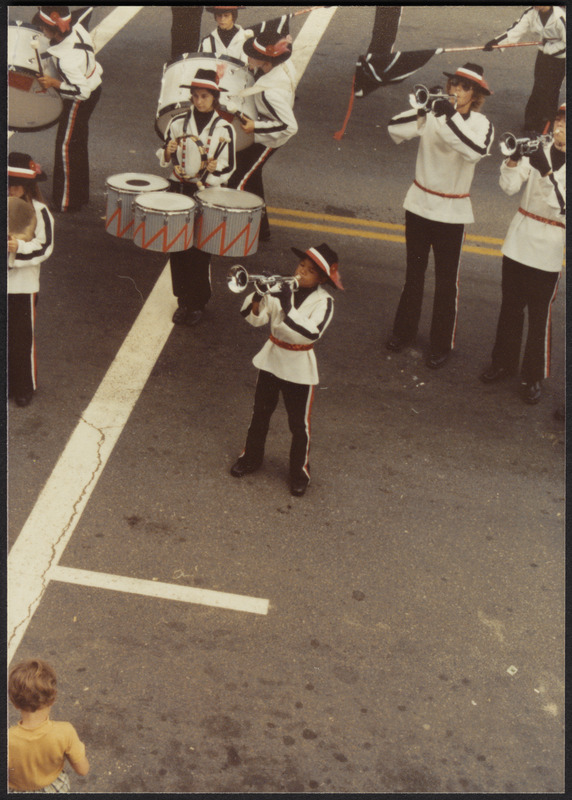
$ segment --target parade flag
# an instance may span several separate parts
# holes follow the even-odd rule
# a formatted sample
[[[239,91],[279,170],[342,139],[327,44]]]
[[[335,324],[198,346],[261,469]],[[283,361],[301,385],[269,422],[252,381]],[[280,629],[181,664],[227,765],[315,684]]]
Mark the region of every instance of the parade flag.
[[[359,57],[356,65],[354,93],[356,97],[364,97],[378,87],[401,82],[410,76],[422,67],[436,54],[442,52],[441,48],[434,49],[388,53],[390,54],[377,55],[369,53]]]
[[[352,84],[351,94],[347,112],[341,129],[333,134],[335,140],[340,140],[344,134],[353,108],[354,97],[363,98],[379,87],[399,83],[412,75],[421,68],[436,54],[472,51],[484,49],[482,45],[451,48],[436,48],[430,49],[379,54],[371,53],[358,57]],[[514,44],[494,45],[494,49],[504,49],[508,47],[517,47],[538,46],[543,42],[523,42]]]
[[[253,35],[257,36],[264,31],[268,32],[271,31],[286,37],[290,33],[289,28],[289,22],[291,18],[307,13],[320,8],[324,8],[324,6],[313,6],[270,19],[254,25],[249,26],[248,30],[252,31]]]

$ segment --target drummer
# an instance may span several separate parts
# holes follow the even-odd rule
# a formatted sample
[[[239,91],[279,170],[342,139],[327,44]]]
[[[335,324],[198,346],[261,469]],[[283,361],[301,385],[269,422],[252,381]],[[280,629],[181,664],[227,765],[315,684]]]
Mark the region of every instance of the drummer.
[[[265,30],[246,41],[243,48],[248,59],[249,69],[255,73],[256,81],[250,92],[254,98],[258,119],[254,121],[243,115],[241,125],[245,132],[254,134],[254,143],[237,153],[237,168],[229,183],[230,187],[251,192],[264,199],[264,189],[262,179],[262,168],[278,148],[284,145],[297,133],[298,127],[293,111],[297,75],[291,60],[292,50],[291,46],[292,38],[271,30]],[[264,241],[270,239],[270,230],[266,210],[261,220],[260,240]]]
[[[60,117],[56,136],[52,198],[54,210],[67,212],[76,211],[89,202],[88,126],[90,117],[101,96],[102,68],[95,58],[93,43],[88,32],[79,21],[73,24],[69,6],[40,6],[34,21],[50,40],[50,47],[47,52],[53,57],[59,74],[59,79],[44,75],[37,77],[43,89],[55,88],[63,99],[63,110]]]
[[[190,85],[192,105],[189,110],[175,116],[171,120],[165,133],[165,145],[157,151],[157,156],[162,167],[174,166],[170,178],[172,190],[192,197],[200,188],[225,185],[235,169],[235,136],[233,127],[220,115],[218,79],[215,70],[198,69]],[[195,325],[200,321],[204,308],[211,296],[210,269],[210,255],[193,246],[188,250],[171,253],[170,260],[173,291],[179,303],[173,317],[173,323]],[[196,146],[207,150],[206,166],[193,176],[186,173],[179,163],[181,152],[180,141],[187,147]]]
[[[247,64],[247,58],[243,50],[243,45],[247,38],[252,37],[252,32],[244,29],[237,24],[238,10],[246,8],[243,6],[206,6],[204,10],[213,14],[217,27],[214,31],[203,39],[200,46],[200,51],[206,53],[214,53],[217,57],[226,56],[234,58]]]

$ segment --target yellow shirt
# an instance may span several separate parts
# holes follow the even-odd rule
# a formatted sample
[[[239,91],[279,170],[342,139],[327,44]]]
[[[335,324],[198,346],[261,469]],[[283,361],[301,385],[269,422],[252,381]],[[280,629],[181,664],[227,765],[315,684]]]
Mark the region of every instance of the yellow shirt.
[[[42,788],[53,782],[63,769],[66,755],[73,762],[79,762],[85,755],[85,745],[81,742],[73,725],[67,722],[53,721],[49,719],[36,728],[30,730],[22,726],[21,722],[9,728],[8,736],[9,754],[9,788],[23,791],[34,791]]]

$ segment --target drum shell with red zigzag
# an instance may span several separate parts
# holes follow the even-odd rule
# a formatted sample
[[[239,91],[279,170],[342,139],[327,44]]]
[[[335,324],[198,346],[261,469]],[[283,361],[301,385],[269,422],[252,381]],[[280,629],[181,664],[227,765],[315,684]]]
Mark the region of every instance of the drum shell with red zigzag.
[[[106,179],[106,194],[107,198],[105,227],[108,233],[119,238],[133,240],[134,226],[134,201],[139,194],[160,191],[166,191],[169,187],[169,181],[162,177],[151,174],[141,173],[122,173],[113,175]]]
[[[134,244],[143,249],[165,253],[178,252],[192,248],[193,243],[194,231],[194,221],[196,205],[193,199],[184,195],[171,192],[152,192],[139,195],[134,200],[134,233],[133,238]]]
[[[195,222],[195,247],[203,251],[215,255],[233,257],[243,257],[257,253],[261,220],[265,204],[263,199],[252,193],[223,187],[211,187],[197,192],[195,196],[198,205]]]

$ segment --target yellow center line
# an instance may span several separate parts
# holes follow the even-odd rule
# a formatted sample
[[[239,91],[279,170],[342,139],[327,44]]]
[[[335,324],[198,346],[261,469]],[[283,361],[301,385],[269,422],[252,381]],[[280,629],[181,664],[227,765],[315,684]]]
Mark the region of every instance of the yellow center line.
[[[400,224],[369,220],[339,215],[326,214],[292,209],[284,209],[268,206],[267,211],[271,214],[296,217],[303,219],[327,220],[345,225],[404,231],[406,226]],[[309,225],[304,225],[300,223],[291,223],[273,218],[273,223],[283,227],[297,227],[310,230],[318,230],[326,232],[334,232],[349,235],[356,235],[366,238],[382,239],[401,242],[405,241],[403,237],[393,237],[385,235],[368,234],[364,232],[348,231],[344,229]],[[491,244],[502,245],[503,239],[473,234],[466,234],[466,240]],[[479,249],[478,252],[484,254],[485,249]],[[497,251],[492,251],[496,255]]]
[[[367,230],[360,230],[358,226],[404,231],[405,225],[352,218],[348,217],[287,209],[280,209],[273,207],[267,207],[268,212],[272,215],[276,214],[284,216],[298,217],[298,220],[283,219],[275,216],[270,216],[270,222],[275,226],[351,236],[369,239],[405,243],[404,235],[385,233]],[[499,250],[479,246],[478,243],[497,244],[501,245],[504,240],[495,238],[476,235],[467,235],[466,239],[478,244],[473,246],[469,245],[462,246],[463,251],[488,256],[501,257],[503,253]],[[313,219],[325,220],[337,222],[338,226],[304,221]],[[340,224],[355,226],[349,228],[340,226]]]

